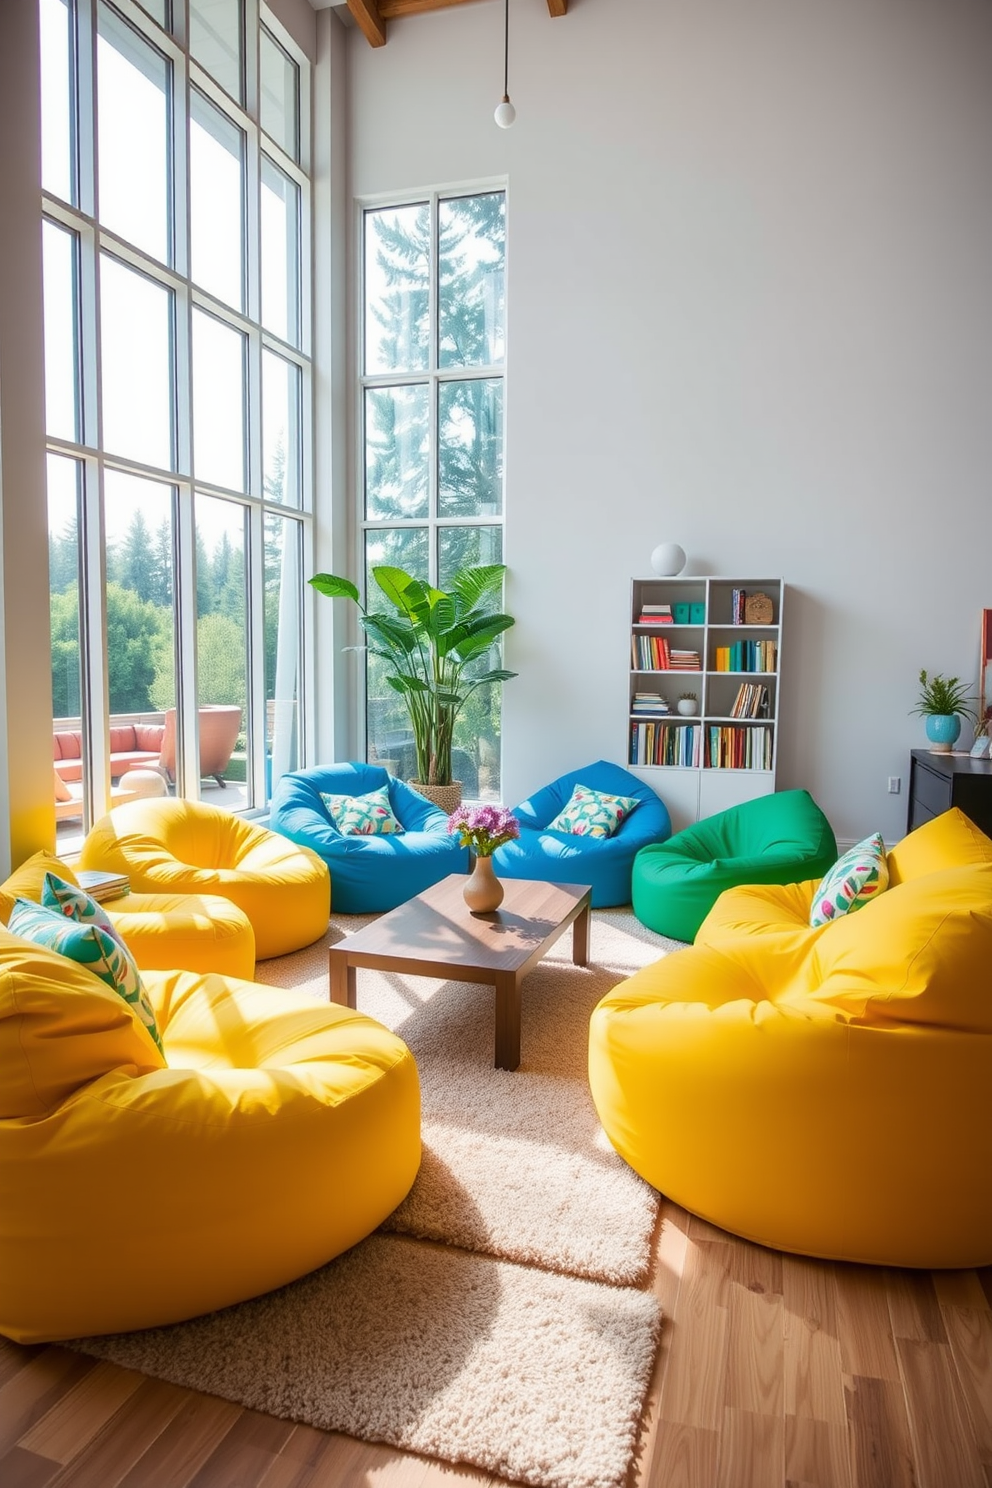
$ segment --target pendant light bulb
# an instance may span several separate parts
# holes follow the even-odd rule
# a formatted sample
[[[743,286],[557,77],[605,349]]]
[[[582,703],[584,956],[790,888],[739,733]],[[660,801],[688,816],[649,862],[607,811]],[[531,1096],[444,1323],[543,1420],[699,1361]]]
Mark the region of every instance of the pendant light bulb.
[[[506,129],[512,126],[516,117],[516,111],[509,97],[508,88],[509,0],[504,0],[504,90],[502,99],[494,111],[494,120],[498,127]]]
[[[516,116],[516,109],[506,94],[494,110],[494,118],[497,125],[503,129],[507,129],[514,123]]]

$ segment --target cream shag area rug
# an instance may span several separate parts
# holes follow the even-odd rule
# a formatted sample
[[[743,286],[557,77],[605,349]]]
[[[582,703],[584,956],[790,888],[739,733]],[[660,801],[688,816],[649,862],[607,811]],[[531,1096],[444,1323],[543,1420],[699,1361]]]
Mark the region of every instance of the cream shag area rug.
[[[620,1488],[631,1457],[660,1327],[657,1305],[645,1287],[659,1199],[614,1153],[598,1124],[586,1082],[587,1020],[598,999],[631,973],[677,947],[639,925],[629,911],[593,912],[589,967],[572,966],[570,931],[524,982],[520,1069],[511,1073],[493,1068],[494,1012],[491,988],[359,970],[357,1007],[395,1030],[414,1051],[422,1083],[424,1158],[413,1191],[377,1233],[328,1265],[279,1291],[185,1324],[78,1343],[87,1353],[263,1411],[440,1458],[466,1461],[510,1479],[551,1488]],[[302,952],[258,965],[257,980],[327,998],[327,946],[370,918],[333,916],[327,937]]]

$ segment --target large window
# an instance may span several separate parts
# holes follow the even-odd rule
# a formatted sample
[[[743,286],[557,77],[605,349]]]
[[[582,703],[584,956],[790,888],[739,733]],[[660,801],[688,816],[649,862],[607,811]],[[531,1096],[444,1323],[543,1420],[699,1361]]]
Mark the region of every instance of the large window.
[[[120,757],[163,740],[162,778],[167,788],[237,810],[262,807],[276,775],[302,763],[303,576],[310,566],[310,418],[308,65],[258,0],[40,0],[42,44],[45,341],[54,727],[72,797],[58,806],[60,843],[80,833],[127,783]],[[241,720],[227,760],[201,772],[200,741],[218,709]]]
[[[442,587],[461,566],[503,562],[503,443],[505,304],[505,193],[490,190],[366,208],[363,215],[362,372],[362,523],[367,592],[372,567],[390,563]],[[472,694],[455,730],[453,767],[468,796],[498,800],[500,789],[501,696],[498,687],[484,687]],[[386,685],[382,665],[369,659],[366,684],[367,753],[406,779],[415,772],[412,742],[403,700]],[[492,655],[478,662],[480,672],[500,663]]]

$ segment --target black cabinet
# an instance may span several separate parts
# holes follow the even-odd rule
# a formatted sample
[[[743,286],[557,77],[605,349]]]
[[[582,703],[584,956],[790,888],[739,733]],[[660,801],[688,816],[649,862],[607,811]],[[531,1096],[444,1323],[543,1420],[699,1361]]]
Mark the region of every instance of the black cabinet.
[[[924,749],[911,751],[910,782],[907,827],[908,832],[953,806],[958,807],[985,833],[992,837],[992,761],[963,755],[934,753]]]

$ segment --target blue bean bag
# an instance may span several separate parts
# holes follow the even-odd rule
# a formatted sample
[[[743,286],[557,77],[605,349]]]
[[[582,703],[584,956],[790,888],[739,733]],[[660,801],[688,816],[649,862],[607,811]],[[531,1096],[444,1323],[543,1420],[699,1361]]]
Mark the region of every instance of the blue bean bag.
[[[618,765],[601,760],[564,775],[512,809],[520,824],[520,838],[497,848],[493,864],[499,877],[570,883],[586,883],[592,885],[592,907],[629,904],[631,897],[631,874],[635,855],[645,845],[666,840],[672,832],[668,809],[647,785]],[[548,825],[569,802],[576,784],[610,794],[636,798],[639,804],[622,822],[613,837],[599,838],[548,830]]]
[[[384,912],[402,904],[450,874],[468,872],[468,853],[448,831],[446,814],[381,767],[352,761],[290,773],[279,778],[272,798],[269,826],[297,844],[310,848],[324,859],[331,873],[331,908],[340,913]],[[390,807],[404,829],[402,834],[363,836],[341,834],[321,800],[321,793],[359,796],[388,785]]]

